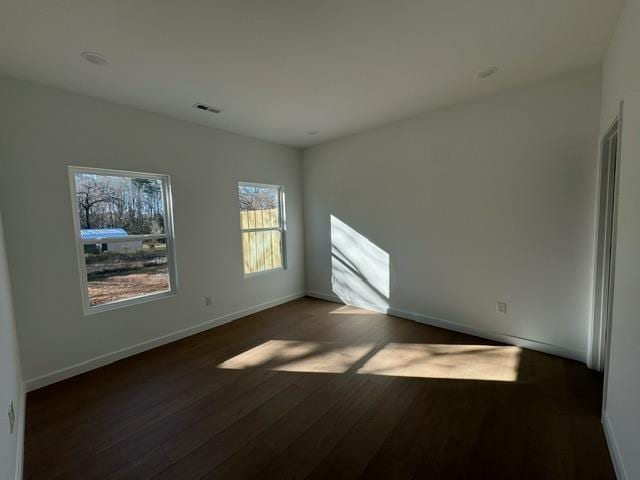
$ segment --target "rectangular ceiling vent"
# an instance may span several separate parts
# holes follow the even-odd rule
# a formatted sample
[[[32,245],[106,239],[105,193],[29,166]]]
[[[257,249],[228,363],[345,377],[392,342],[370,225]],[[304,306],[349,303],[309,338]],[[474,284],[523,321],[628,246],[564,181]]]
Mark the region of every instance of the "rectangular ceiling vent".
[[[223,110],[219,108],[213,107],[200,103],[193,104],[193,108],[204,111],[206,111],[217,114],[223,111]]]

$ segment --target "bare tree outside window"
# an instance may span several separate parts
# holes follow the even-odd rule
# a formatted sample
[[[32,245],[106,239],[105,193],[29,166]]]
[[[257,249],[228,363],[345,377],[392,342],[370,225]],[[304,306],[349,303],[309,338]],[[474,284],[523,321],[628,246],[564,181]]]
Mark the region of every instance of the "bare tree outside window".
[[[76,176],[76,188],[80,217],[81,227],[85,229],[108,228],[122,228],[130,235],[160,233],[164,233],[164,213],[162,189],[162,182],[158,179],[137,178],[79,173]]]

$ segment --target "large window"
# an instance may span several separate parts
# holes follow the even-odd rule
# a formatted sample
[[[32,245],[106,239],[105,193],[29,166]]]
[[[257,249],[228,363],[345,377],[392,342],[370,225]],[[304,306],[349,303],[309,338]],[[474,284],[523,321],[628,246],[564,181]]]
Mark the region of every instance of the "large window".
[[[278,270],[285,268],[285,235],[284,196],[281,186],[246,183],[239,183],[240,212],[244,273],[246,277],[263,272]]]
[[[69,167],[76,241],[77,245],[85,312],[93,313],[169,295],[175,292],[175,273],[169,176],[97,169]]]

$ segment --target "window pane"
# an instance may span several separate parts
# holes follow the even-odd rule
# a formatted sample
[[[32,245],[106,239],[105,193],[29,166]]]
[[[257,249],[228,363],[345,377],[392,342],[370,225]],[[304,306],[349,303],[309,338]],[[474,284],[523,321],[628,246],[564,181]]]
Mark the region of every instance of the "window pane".
[[[241,222],[242,228],[266,228],[279,226],[279,217],[278,212],[280,207],[279,200],[278,188],[274,187],[263,187],[239,185],[239,193],[241,212]]]
[[[75,173],[75,180],[82,239],[115,236],[121,236],[141,234],[165,234],[165,217],[163,197],[163,182],[159,179],[130,177],[89,173]],[[107,229],[114,230],[110,233],[105,231]]]
[[[244,267],[245,274],[254,273],[265,270],[282,268],[281,241],[281,233],[278,229],[269,231],[249,232],[243,232],[242,235]]]
[[[269,233],[271,237],[272,244],[273,264],[273,268],[282,268],[283,265],[282,260],[282,256],[281,231],[271,231]]]
[[[91,306],[101,305],[151,294],[169,291],[170,286],[167,263],[167,256],[166,239],[134,242],[112,242],[84,245],[89,301]]]

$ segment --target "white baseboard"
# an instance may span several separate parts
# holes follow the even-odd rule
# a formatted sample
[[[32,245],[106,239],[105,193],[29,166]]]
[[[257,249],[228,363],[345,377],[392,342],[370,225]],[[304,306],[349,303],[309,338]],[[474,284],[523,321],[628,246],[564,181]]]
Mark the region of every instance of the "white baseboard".
[[[381,312],[394,316],[415,321],[421,323],[462,333],[521,347],[571,359],[585,363],[586,359],[585,352],[572,350],[567,348],[530,339],[490,331],[439,318],[393,308],[390,308],[385,311]],[[345,303],[337,295],[314,291],[306,291],[308,296],[343,304]],[[369,309],[376,311],[381,311],[369,305],[353,305],[357,307]]]
[[[609,449],[616,476],[620,480],[627,480],[628,478],[626,471],[623,464],[622,459],[616,439],[615,435],[606,412],[603,412],[602,417],[602,423],[605,436]]]
[[[178,340],[233,321],[242,317],[291,301],[305,296],[305,291],[292,294],[216,318],[194,326],[153,339],[106,354],[26,381],[26,391],[29,392],[57,382],[106,365],[122,359]]]
[[[20,398],[18,407],[17,418],[18,423],[17,424],[16,438],[17,446],[16,450],[15,473],[15,480],[22,480],[23,476],[24,450],[25,427],[26,421],[26,387],[24,381],[21,384],[21,391],[19,397]]]
[[[307,296],[320,299],[325,300],[336,303],[344,304],[346,303],[339,298],[339,297],[334,294],[329,294],[317,291],[307,291],[306,294]],[[361,308],[365,308],[363,307],[358,307]]]

